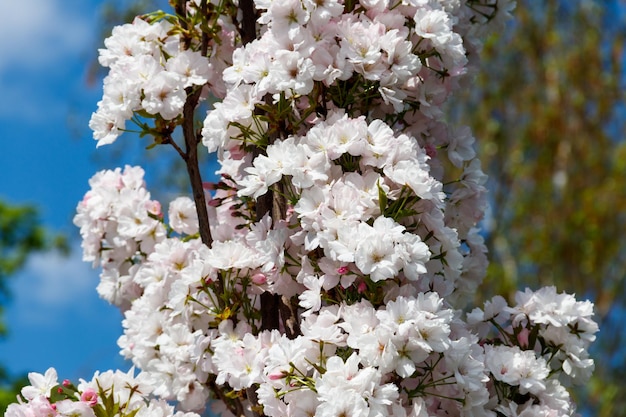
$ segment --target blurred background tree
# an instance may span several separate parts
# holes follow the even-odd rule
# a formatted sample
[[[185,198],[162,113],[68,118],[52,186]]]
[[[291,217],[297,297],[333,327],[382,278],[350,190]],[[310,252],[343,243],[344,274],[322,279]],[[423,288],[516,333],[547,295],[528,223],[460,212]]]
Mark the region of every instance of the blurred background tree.
[[[49,250],[55,248],[67,253],[68,247],[64,236],[53,236],[48,230],[41,225],[35,208],[27,205],[12,205],[0,200],[0,338],[7,337],[8,331],[3,315],[3,307],[10,301],[9,278],[25,265],[29,255],[38,251]],[[28,381],[24,375],[16,376],[10,375],[0,363],[0,413],[3,414],[8,404],[14,402],[19,391]]]
[[[10,299],[9,278],[23,267],[29,255],[34,252],[55,249],[61,250],[63,254],[68,254],[69,248],[65,237],[61,235],[54,235],[40,223],[36,208],[29,205],[15,205],[4,202],[0,197],[0,337],[5,337],[7,333],[7,327],[3,317],[3,307]]]
[[[576,400],[585,416],[626,416],[626,396],[622,395],[626,373],[625,333],[622,321],[626,312],[626,122],[624,52],[626,5],[623,0],[518,0],[514,21],[502,32],[491,37],[485,47],[476,83],[460,101],[454,100],[451,115],[473,128],[483,168],[489,177],[491,211],[483,225],[492,263],[480,295],[511,294],[517,289],[556,285],[559,291],[571,292],[595,302],[601,329],[595,350],[596,372],[590,385],[576,390]]]

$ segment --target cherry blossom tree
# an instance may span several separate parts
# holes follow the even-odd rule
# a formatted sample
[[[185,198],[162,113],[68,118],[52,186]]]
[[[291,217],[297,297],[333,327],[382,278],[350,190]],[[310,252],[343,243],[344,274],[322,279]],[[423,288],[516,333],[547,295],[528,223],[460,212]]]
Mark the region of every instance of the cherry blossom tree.
[[[487,253],[478,225],[486,207],[485,177],[472,146],[475,140],[469,128],[447,125],[441,107],[459,89],[470,88],[485,32],[500,28],[514,6],[511,1],[385,0],[294,0],[219,2],[172,0],[172,12],[154,12],[114,29],[100,53],[100,63],[110,70],[104,81],[104,94],[90,122],[98,146],[111,145],[128,129],[153,139],[152,147],[171,148],[184,160],[192,192],[164,206],[150,196],[142,168],[128,166],[96,173],[74,219],[82,234],[84,259],[103,269],[97,292],[124,312],[121,352],[139,371],[98,373],[89,381],[59,383],[53,367],[44,375],[32,373],[21,403],[10,406],[6,415],[164,415],[191,416],[208,408],[226,416],[471,416],[572,415],[576,412],[566,387],[586,382],[594,367],[587,350],[598,328],[593,319],[593,305],[550,287],[518,292],[511,306],[499,295],[473,309],[468,305],[487,269]],[[219,163],[217,182],[204,182],[198,152],[216,153]]]

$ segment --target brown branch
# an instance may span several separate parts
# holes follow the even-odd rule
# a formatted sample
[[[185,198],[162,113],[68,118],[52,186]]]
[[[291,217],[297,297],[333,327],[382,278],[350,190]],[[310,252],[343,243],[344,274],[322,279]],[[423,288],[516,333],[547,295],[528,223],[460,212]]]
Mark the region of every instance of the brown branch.
[[[200,48],[201,55],[206,57],[208,54],[209,35],[204,31],[202,31],[201,46],[201,50]],[[202,16],[205,18],[207,17],[207,0],[202,0],[201,3],[200,8]]]
[[[193,93],[190,86],[187,90],[188,96],[183,109],[183,122],[182,126],[186,147],[185,161],[192,189],[192,192],[198,216],[200,235],[203,243],[209,247],[211,247],[213,240],[211,234],[207,208],[203,184],[199,168],[198,155],[198,148],[199,140],[194,125],[194,115],[201,91],[199,89]]]
[[[186,154],[178,145],[173,139],[171,135],[172,134],[169,134],[163,138],[161,143],[164,144],[168,144],[172,146],[183,160],[185,160],[186,156]]]
[[[276,296],[277,309],[284,328],[288,338],[292,339],[301,334],[300,330],[298,312],[298,301],[297,297],[290,298],[283,296],[279,298]],[[272,193],[272,219],[286,219],[287,201],[286,197],[289,185],[281,181],[274,185],[274,189]]]
[[[237,417],[245,417],[245,413],[241,401],[238,399],[232,400],[228,398],[226,394],[222,391],[222,387],[217,385],[215,382],[215,375],[210,375],[209,379],[206,383],[209,388],[216,396],[220,400],[225,404],[229,411]]]
[[[185,152],[181,155],[185,163],[189,178],[199,224],[199,229],[201,240],[206,246],[211,247],[213,241],[211,233],[205,194],[199,167],[198,154],[198,146],[201,141],[200,136],[195,127],[195,111],[199,101],[202,91],[200,87],[195,90],[191,87],[186,88],[187,98],[183,110],[183,116],[182,127],[185,144]],[[179,21],[182,28],[187,28],[185,0],[181,0],[176,3],[175,11],[180,17]],[[218,295],[218,300],[221,307],[225,307],[224,302],[221,296],[223,292],[223,286],[222,277],[219,275],[215,285],[215,291]],[[201,52],[206,55],[208,44],[208,38],[203,35],[201,48]],[[202,10],[206,10],[206,0],[203,0],[201,6]],[[186,39],[186,48],[188,48],[190,43],[190,39]]]
[[[261,330],[266,330],[279,329],[281,320],[287,336],[292,339],[300,334],[299,318],[297,312],[298,306],[297,298],[290,299],[286,297],[281,297],[277,294],[273,294],[269,292],[265,292],[260,296],[261,306]],[[274,223],[281,219],[286,219],[286,214],[287,202],[285,197],[287,185],[281,181],[269,189],[267,193],[258,198],[256,204],[256,216],[257,220],[262,219],[266,214],[270,214]],[[253,154],[257,157],[261,152],[259,148],[255,147]]]
[[[201,141],[200,136],[195,127],[195,111],[200,99],[202,88],[194,89],[189,86],[186,90],[187,98],[183,108],[182,128],[185,145],[185,153],[177,149],[185,162],[191,186],[197,214],[201,239],[206,246],[211,247],[213,240],[211,234],[204,188],[199,166],[198,153],[198,147]],[[207,386],[229,409],[236,417],[246,417],[241,398],[229,399],[224,391],[225,387],[216,385],[214,376],[207,381]],[[175,10],[179,17],[180,26],[184,31],[189,27],[186,18],[186,0],[178,0],[175,5]],[[224,308],[223,291],[223,279],[220,274],[215,284],[215,288],[220,306]],[[201,42],[200,51],[203,56],[207,56],[209,39],[208,35],[203,32]],[[201,12],[205,17],[207,13],[207,0],[201,0]],[[190,48],[191,38],[186,35],[183,39],[185,49]],[[258,404],[255,399],[254,405]]]
[[[273,294],[267,291],[266,291],[261,294],[260,298],[261,304],[261,331],[265,330],[269,330],[278,329],[280,324],[279,315],[279,304],[280,302],[278,294]]]
[[[301,334],[301,332],[298,314],[298,298],[296,297],[289,298],[283,295],[280,300],[279,310],[286,336],[290,339],[294,339]]]
[[[187,98],[183,110],[183,119],[182,126],[185,145],[185,151],[182,156],[185,162],[191,185],[193,197],[198,217],[200,234],[202,242],[210,248],[213,240],[211,235],[203,183],[199,168],[198,153],[198,147],[200,140],[195,128],[195,111],[199,101],[201,93],[201,89],[196,89],[195,92],[191,86],[186,89]],[[188,28],[186,8],[186,0],[177,0],[174,6],[176,14],[179,16],[179,24],[183,30]],[[207,52],[208,38],[203,35],[201,49],[205,56]],[[191,39],[186,35],[183,40],[185,50],[190,47]],[[206,0],[203,0],[201,4],[201,10],[206,13]]]
[[[267,330],[278,329],[280,324],[279,313],[279,296],[266,291],[260,295],[261,309],[261,330]],[[258,198],[256,202],[256,217],[257,221],[261,220],[268,212],[272,217],[274,219],[272,211],[274,198],[274,194],[270,188],[266,193]],[[254,157],[260,155],[261,151],[259,147],[255,147],[253,151]]]
[[[242,19],[241,23],[240,34],[242,39],[242,43],[245,45],[251,42],[256,39],[256,15],[254,7],[253,0],[239,0],[239,7],[242,12]]]
[[[261,413],[260,415],[259,410],[262,407],[258,405],[258,398],[256,392],[258,385],[256,384],[246,389],[246,394],[247,398],[252,405],[251,409],[253,416],[254,417],[261,417]]]
[[[187,18],[186,7],[186,0],[178,0],[174,6],[174,10],[178,17],[178,21],[180,25],[181,29],[183,29],[183,33],[187,33],[188,26],[186,18]],[[184,49],[188,49],[190,45],[190,40],[188,36],[182,36],[183,46]]]

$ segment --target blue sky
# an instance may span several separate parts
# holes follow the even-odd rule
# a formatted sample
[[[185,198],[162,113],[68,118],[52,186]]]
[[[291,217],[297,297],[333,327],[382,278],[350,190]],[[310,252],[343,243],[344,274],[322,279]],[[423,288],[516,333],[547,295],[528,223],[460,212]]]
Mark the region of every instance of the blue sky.
[[[40,210],[41,219],[49,228],[66,233],[74,248],[68,259],[54,253],[37,254],[31,257],[24,270],[13,278],[11,286],[13,296],[5,317],[9,324],[9,338],[0,342],[0,363],[5,364],[12,373],[34,371],[43,372],[50,366],[56,367],[60,378],[89,378],[95,370],[129,366],[118,356],[116,341],[121,332],[121,316],[117,310],[98,298],[95,289],[99,275],[87,264],[82,262],[77,231],[71,222],[76,204],[87,190],[89,178],[105,165],[96,162],[94,142],[86,124],[101,94],[100,84],[88,85],[86,75],[89,62],[96,56],[99,27],[97,21],[101,0],[25,0],[3,2],[3,23],[0,27],[0,155],[0,198],[15,204],[35,204]],[[137,163],[131,160],[116,159],[116,163]]]

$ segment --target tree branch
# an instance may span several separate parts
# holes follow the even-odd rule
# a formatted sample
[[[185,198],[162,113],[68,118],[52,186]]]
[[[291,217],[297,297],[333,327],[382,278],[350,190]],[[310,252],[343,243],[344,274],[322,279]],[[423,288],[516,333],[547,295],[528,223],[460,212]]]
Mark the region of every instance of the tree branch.
[[[290,339],[293,339],[302,334],[299,323],[298,310],[298,298],[296,297],[289,298],[283,295],[280,299],[279,310],[286,336]]]
[[[204,244],[211,247],[213,240],[211,234],[205,195],[198,160],[198,149],[199,140],[196,133],[194,125],[194,114],[199,98],[201,90],[198,90],[192,93],[191,88],[187,88],[188,97],[183,110],[183,122],[182,126],[186,147],[186,156],[185,161],[192,189],[192,192],[198,216],[200,236]]]
[[[251,42],[256,39],[256,15],[254,7],[253,0],[239,0],[239,7],[242,12],[242,17],[240,33],[242,39],[242,43],[245,45]]]

